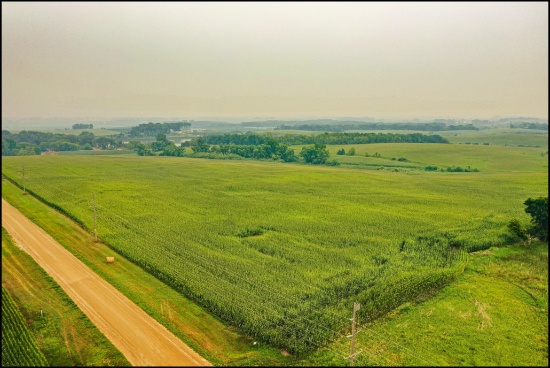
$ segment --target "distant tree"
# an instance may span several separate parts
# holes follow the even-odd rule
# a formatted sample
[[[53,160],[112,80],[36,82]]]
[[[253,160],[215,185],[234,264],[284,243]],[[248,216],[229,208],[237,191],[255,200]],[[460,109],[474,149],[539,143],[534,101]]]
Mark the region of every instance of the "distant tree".
[[[341,164],[340,162],[334,159],[332,160],[327,161],[324,163],[328,166],[340,166]]]
[[[300,151],[300,156],[304,158],[305,162],[315,164],[324,164],[329,157],[329,153],[327,149],[325,144],[315,143],[314,146],[307,147],[303,147],[301,153]]]
[[[350,148],[346,154],[346,155],[350,156],[354,156],[356,152],[354,147]]]
[[[137,149],[141,143],[140,141],[136,140],[131,140],[127,145],[127,149],[132,150]]]
[[[158,133],[156,136],[156,140],[160,142],[168,142],[166,135],[167,134]]]
[[[93,133],[85,131],[86,132],[82,132],[78,135],[79,141],[79,143],[82,145],[89,144],[91,145],[95,137]]]
[[[191,147],[193,151],[193,152],[197,153],[198,152],[208,152],[210,148],[210,145],[206,143],[206,140],[202,137],[200,137],[196,139],[191,143]]]
[[[185,147],[176,147],[174,143],[170,142],[169,144],[165,146],[160,154],[160,156],[173,156],[180,157],[184,156],[185,151]]]
[[[150,146],[150,149],[154,152],[158,152],[163,150],[166,145],[164,142],[160,141],[153,141],[155,142],[151,142],[149,146]]]
[[[144,144],[140,142],[135,145],[135,149],[138,155],[141,156],[152,156],[153,154],[153,152]]]
[[[93,129],[93,124],[74,124],[72,127],[72,129]]]
[[[337,155],[345,155],[345,149],[343,148],[337,151]]]
[[[295,152],[293,149],[289,149],[286,145],[279,145],[278,147],[279,151],[279,155],[281,159],[285,162],[294,162],[298,160],[297,155],[296,157]]]
[[[80,149],[79,145],[74,143],[63,141],[55,141],[57,142],[53,142],[50,146],[51,149],[55,151],[75,151]]]
[[[108,137],[102,136],[101,137],[97,137],[93,140],[92,144],[95,148],[96,147],[104,149],[108,149],[113,147],[116,146],[116,142],[112,139]]]
[[[171,141],[167,140],[166,135],[161,133],[158,133],[156,137],[156,141],[151,143],[150,146],[153,152],[157,152],[162,151],[168,146],[173,144]]]
[[[533,226],[531,232],[541,240],[547,241],[548,237],[548,197],[539,197],[535,199],[530,198],[525,201],[524,204],[526,206],[525,212],[531,215],[531,222]]]
[[[2,140],[2,155],[5,156],[9,156],[14,155],[14,149],[16,148],[17,144],[18,143],[14,140],[10,138],[9,138],[5,140]]]

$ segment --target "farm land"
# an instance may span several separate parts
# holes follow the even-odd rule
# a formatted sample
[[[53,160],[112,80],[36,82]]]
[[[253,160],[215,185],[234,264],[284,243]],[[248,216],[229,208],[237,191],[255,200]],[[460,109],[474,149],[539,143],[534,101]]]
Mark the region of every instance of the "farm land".
[[[29,366],[45,366],[47,363],[43,354],[40,350],[33,335],[29,331],[26,325],[25,321],[16,304],[13,300],[8,292],[2,286],[2,343],[7,345],[2,352],[2,361],[3,365],[10,366],[24,365]]]
[[[355,155],[335,155],[341,149],[349,150],[352,145],[327,146],[332,157],[341,162],[339,167],[331,167],[249,160],[227,161],[172,157],[138,157],[134,155],[74,155],[2,157],[3,175],[67,214],[93,233],[95,208],[98,238],[103,242],[244,334],[270,346],[283,348],[307,364],[308,357],[325,364],[334,349],[345,353],[351,308],[354,301],[362,303],[357,318],[364,323],[379,323],[425,295],[445,295],[441,289],[460,280],[473,253],[512,243],[506,226],[513,217],[528,225],[529,217],[523,210],[524,199],[546,195],[548,191],[547,135],[490,135],[485,131],[468,136],[448,136],[450,144],[412,144],[402,143],[353,145]],[[402,352],[402,360],[381,360],[381,364],[425,364],[404,359],[408,354]],[[441,169],[456,166],[476,168],[478,172],[447,172]],[[469,364],[469,360],[457,361],[431,358],[441,364]],[[368,364],[376,359],[366,354],[357,363]],[[425,166],[438,166],[437,171],[426,171]],[[26,170],[24,180],[21,174],[22,164]],[[325,358],[315,356],[326,350]]]

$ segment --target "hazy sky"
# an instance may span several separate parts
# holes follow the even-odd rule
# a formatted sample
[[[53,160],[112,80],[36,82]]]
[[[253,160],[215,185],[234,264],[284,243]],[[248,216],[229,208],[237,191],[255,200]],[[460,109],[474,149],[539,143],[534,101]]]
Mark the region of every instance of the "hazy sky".
[[[548,118],[548,2],[443,2],[439,3],[307,2],[112,2],[8,2],[2,1],[2,118],[55,117],[105,118],[154,116],[188,118],[235,116],[276,118],[329,117],[421,118],[426,117],[490,118],[497,116],[526,116]]]

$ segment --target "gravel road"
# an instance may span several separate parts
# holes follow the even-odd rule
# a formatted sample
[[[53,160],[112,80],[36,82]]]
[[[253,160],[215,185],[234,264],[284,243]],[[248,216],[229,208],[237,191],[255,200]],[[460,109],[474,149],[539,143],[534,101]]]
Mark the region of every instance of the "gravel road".
[[[17,245],[27,252],[63,289],[106,337],[119,349],[133,366],[209,366],[213,365],[199,355],[107,282],[96,274],[57,242],[43,230],[2,198],[2,225],[14,239]]]

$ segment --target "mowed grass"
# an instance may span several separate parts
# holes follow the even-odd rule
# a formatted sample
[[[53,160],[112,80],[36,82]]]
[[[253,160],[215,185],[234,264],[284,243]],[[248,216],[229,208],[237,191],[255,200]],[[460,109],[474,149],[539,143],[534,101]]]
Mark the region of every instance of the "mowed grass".
[[[481,129],[477,131],[471,131],[467,130],[461,131],[451,131],[439,132],[440,135],[448,139],[451,143],[460,144],[467,144],[465,143],[484,145],[482,144],[509,146],[518,147],[518,146],[533,147],[538,147],[545,148],[546,152],[548,148],[548,131],[520,129],[502,128],[496,129]]]
[[[524,199],[547,193],[547,171],[501,172],[496,169],[476,173],[380,172],[262,162],[221,162],[213,160],[160,157],[53,157],[25,158],[26,181],[29,188],[67,211],[93,229],[92,196],[96,195],[99,236],[152,271],[161,271],[159,277],[169,281],[172,276],[177,287],[226,319],[236,321],[239,328],[275,331],[276,337],[262,336],[268,341],[302,341],[303,325],[319,319],[317,326],[342,326],[353,298],[361,299],[363,316],[370,316],[381,299],[380,310],[390,309],[452,277],[460,268],[445,249],[439,249],[441,236],[449,237],[466,249],[486,248],[504,242],[507,224],[513,216],[528,224],[528,217],[523,210]],[[3,158],[3,171],[16,179],[22,158]],[[304,319],[297,318],[302,306],[312,307]],[[484,153],[493,162],[503,159],[487,149]],[[420,236],[435,242],[430,246],[418,240]],[[438,159],[428,150],[426,160]],[[414,145],[418,150],[434,145]],[[280,331],[272,325],[282,322]]]
[[[129,362],[93,324],[74,303],[51,277],[26,253],[16,246],[6,230],[2,227],[2,284],[17,303],[28,327],[45,357],[49,366],[80,366],[84,365],[99,366],[130,366]],[[20,361],[11,361],[17,365],[26,365],[25,361],[22,356]]]
[[[108,156],[117,155],[115,156],[124,155],[136,155],[135,151],[124,149],[119,150],[115,149],[111,149],[107,150],[101,149],[103,150],[88,150],[68,151],[64,151],[59,153],[60,155],[73,156],[82,156],[80,155],[89,156]]]
[[[495,145],[429,144],[424,144],[420,147],[414,143],[392,143],[390,144],[335,145],[326,146],[331,154],[330,159],[335,159],[340,162],[346,167],[376,169],[381,167],[386,169],[399,168],[405,170],[425,170],[426,166],[437,166],[439,170],[454,166],[476,168],[483,172],[499,173],[526,172],[540,173],[548,172],[548,157],[547,148],[527,147],[510,147]],[[355,156],[337,155],[337,151],[343,148],[347,153],[352,146],[356,151]],[[302,146],[294,146],[298,153]],[[373,157],[377,152],[382,157]],[[404,158],[408,161],[398,161],[399,158]],[[371,157],[364,157],[367,153]]]

